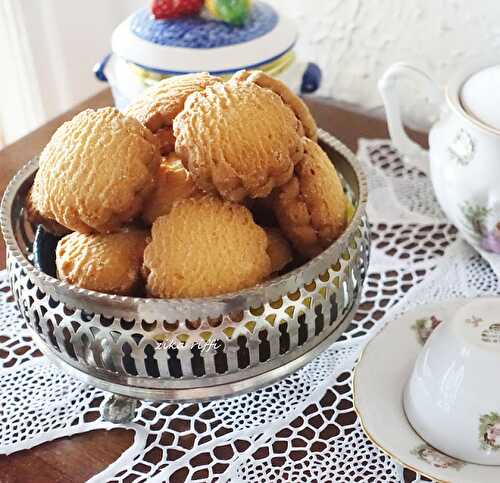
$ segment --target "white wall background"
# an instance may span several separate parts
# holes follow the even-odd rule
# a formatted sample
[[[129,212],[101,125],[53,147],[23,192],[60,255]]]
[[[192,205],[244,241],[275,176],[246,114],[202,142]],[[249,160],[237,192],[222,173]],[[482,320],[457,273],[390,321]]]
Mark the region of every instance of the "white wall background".
[[[277,0],[271,0],[273,4],[285,10],[297,20],[301,30],[301,39],[297,48],[304,57],[315,61],[324,68],[325,81],[321,90],[322,94],[361,106],[365,111],[382,114],[381,103],[376,84],[378,79],[391,63],[402,60],[410,60],[423,68],[443,85],[457,66],[481,55],[497,53],[500,61],[500,1],[496,0]],[[427,127],[435,110],[425,103],[426,97],[418,85],[405,85],[402,90],[407,120],[412,125]]]
[[[487,52],[498,51],[500,46],[500,1],[494,0],[268,0],[297,21],[302,34],[297,50],[303,58],[316,61],[324,69],[324,83],[320,94],[358,105],[368,113],[381,113],[381,101],[376,88],[376,81],[388,65],[399,60],[411,60],[424,67],[440,82],[444,82],[457,65]],[[94,80],[91,67],[108,51],[111,31],[130,11],[148,3],[148,0],[86,0],[82,2],[61,0],[15,0],[20,2],[27,22],[27,36],[34,53],[36,75],[39,79],[45,117],[51,117],[100,90],[104,85]],[[419,126],[428,126],[430,111],[424,104],[425,95],[415,87],[404,88],[407,120]]]

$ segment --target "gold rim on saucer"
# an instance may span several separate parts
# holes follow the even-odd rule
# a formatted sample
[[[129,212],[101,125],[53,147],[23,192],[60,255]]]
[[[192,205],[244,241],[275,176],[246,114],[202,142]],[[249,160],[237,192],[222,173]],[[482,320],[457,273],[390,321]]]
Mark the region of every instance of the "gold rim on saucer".
[[[357,367],[362,361],[367,349],[374,340],[382,334],[387,328],[391,322],[385,323],[387,324],[369,340],[360,353],[353,371],[352,384],[352,392],[353,406],[360,423],[362,429],[365,435],[371,443],[397,463],[405,468],[409,469],[417,474],[433,480],[439,483],[453,483],[450,481],[438,479],[434,476],[412,466],[412,465],[405,462],[386,448],[369,432],[367,428],[361,412],[357,407],[356,398],[356,385]]]

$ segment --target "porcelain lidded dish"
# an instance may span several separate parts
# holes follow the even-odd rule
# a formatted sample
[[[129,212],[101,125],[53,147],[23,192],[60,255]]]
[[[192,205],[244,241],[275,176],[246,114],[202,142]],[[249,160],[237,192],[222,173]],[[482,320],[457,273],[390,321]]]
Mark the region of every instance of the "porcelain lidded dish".
[[[444,92],[427,73],[408,63],[398,63],[389,68],[378,83],[385,105],[389,129],[393,143],[406,158],[407,162],[414,162],[415,166],[430,175],[437,198],[447,217],[454,223],[468,242],[482,253],[492,263],[500,252],[500,131],[500,99],[497,86],[500,81],[500,66],[497,59],[480,59],[460,69],[449,81]],[[406,135],[402,122],[396,85],[400,78],[406,75],[420,80],[435,103],[441,105],[439,120],[432,126],[429,136],[429,152],[424,150]]]
[[[419,355],[404,392],[404,407],[407,418],[416,432],[433,447],[448,455],[470,463],[489,465],[500,465],[500,387],[498,380],[500,361],[500,298],[479,298],[464,305],[448,320],[438,325],[433,331]]]
[[[321,72],[317,64],[297,61],[294,49],[298,36],[297,28],[292,21],[263,1],[253,1],[248,16],[243,25],[234,25],[212,17],[204,9],[200,14],[168,19],[155,19],[148,7],[139,9],[122,22],[112,33],[112,52],[93,68],[97,78],[110,84],[117,108],[122,109],[135,97],[147,87],[167,77],[202,71],[227,78],[240,69],[258,69],[282,80],[297,93],[311,93],[318,89],[321,79]]]

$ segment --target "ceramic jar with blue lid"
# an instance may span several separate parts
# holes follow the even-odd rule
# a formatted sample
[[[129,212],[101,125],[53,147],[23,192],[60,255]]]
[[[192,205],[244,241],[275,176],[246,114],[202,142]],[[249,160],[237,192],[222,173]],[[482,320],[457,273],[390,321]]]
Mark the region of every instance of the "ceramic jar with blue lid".
[[[254,1],[246,22],[242,26],[232,25],[203,14],[166,20],[156,20],[147,8],[136,11],[115,29],[112,36],[112,53],[107,55],[94,69],[97,78],[110,84],[117,107],[122,109],[145,88],[167,77],[202,71],[226,77],[241,69],[261,69],[284,81],[298,93],[311,93],[319,88],[322,73],[316,64],[297,61],[293,48],[297,39],[297,30],[294,23],[276,11],[272,6],[260,1]]]

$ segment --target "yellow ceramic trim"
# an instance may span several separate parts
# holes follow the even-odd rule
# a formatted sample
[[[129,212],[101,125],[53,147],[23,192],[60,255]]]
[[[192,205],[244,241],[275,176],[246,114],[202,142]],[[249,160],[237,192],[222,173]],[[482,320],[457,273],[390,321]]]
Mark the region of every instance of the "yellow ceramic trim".
[[[280,74],[290,66],[295,61],[295,52],[290,51],[272,62],[260,66],[259,69],[273,76],[276,76]],[[143,68],[133,63],[128,63],[129,68],[133,71],[135,75],[141,79],[144,84],[151,85],[161,80],[174,76],[172,75],[156,73]],[[225,80],[229,79],[232,74],[220,76]]]

